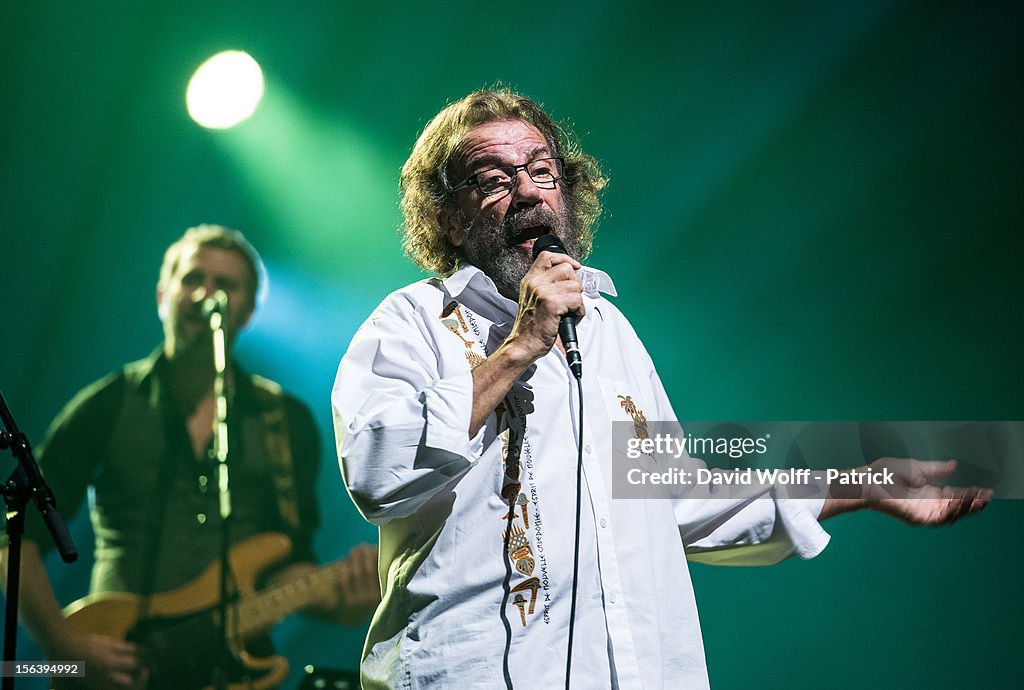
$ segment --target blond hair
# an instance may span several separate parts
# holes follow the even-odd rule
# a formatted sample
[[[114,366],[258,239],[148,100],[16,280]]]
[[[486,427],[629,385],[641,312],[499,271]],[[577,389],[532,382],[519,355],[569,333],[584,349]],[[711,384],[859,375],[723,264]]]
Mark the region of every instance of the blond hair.
[[[213,247],[234,252],[243,259],[248,269],[249,277],[248,287],[249,306],[253,308],[266,292],[266,271],[260,256],[240,231],[213,224],[201,224],[186,230],[182,237],[169,246],[165,252],[159,275],[158,287],[163,288],[172,277],[187,247]]]

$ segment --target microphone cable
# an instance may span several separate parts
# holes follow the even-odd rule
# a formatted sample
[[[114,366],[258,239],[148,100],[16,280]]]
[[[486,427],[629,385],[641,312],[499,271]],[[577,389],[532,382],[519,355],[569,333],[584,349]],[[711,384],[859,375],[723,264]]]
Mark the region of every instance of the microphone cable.
[[[577,596],[577,590],[579,563],[579,553],[581,529],[581,502],[583,459],[583,392],[581,378],[574,377],[577,383],[578,395],[578,413],[579,421],[577,470],[576,475],[575,535],[571,593],[570,616],[568,631],[567,654],[565,676],[565,690],[570,690],[570,681]]]

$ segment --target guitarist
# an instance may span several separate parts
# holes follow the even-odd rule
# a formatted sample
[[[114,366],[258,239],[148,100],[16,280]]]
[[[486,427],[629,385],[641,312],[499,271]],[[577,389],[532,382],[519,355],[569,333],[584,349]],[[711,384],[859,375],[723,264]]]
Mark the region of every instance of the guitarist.
[[[91,487],[90,513],[96,542],[90,592],[161,593],[189,582],[220,557],[220,531],[215,463],[210,458],[214,414],[212,337],[203,302],[220,290],[227,296],[229,339],[249,322],[266,272],[257,253],[240,233],[220,226],[204,225],[192,228],[166,250],[155,294],[164,333],[164,343],[150,356],[96,382],[77,394],[52,424],[38,457],[65,515],[73,516]],[[291,558],[269,579],[283,580],[314,568],[310,539],[319,522],[314,488],[319,462],[319,438],[309,409],[271,382],[248,374],[236,366],[228,372],[227,383],[232,400],[230,463],[232,506],[231,537],[233,544],[261,532],[283,532],[294,543]],[[145,688],[150,676],[139,648],[132,642],[76,633],[64,619],[42,565],[40,550],[50,542],[42,522],[29,512],[23,551],[21,609],[25,626],[51,660],[84,660],[87,669],[86,684],[98,688]],[[375,548],[360,544],[338,570],[336,591],[305,612],[342,624],[362,624],[380,600]]]

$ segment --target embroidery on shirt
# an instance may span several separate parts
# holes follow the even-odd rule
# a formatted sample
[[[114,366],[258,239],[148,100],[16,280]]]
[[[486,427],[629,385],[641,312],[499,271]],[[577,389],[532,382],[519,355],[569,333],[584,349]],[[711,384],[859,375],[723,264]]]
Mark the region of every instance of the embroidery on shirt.
[[[526,628],[527,614],[534,614],[540,582],[538,578],[532,577],[510,590],[510,594],[516,594],[512,602],[519,610],[522,626]],[[521,593],[525,591],[530,591],[529,608],[526,608],[527,601]]]
[[[501,518],[505,526],[502,533],[506,554],[514,569],[506,604],[517,607],[523,628],[536,612],[541,590],[544,590],[542,617],[545,623],[550,623],[550,582],[547,572],[547,563],[543,548],[543,539],[536,486],[534,482],[532,458],[527,437],[527,412],[533,408],[522,396],[530,394],[515,386],[496,408],[496,425],[501,443],[501,455],[503,463],[501,494],[508,509]],[[514,584],[515,575],[526,576],[525,580]],[[539,566],[540,577],[534,576]]]
[[[528,437],[524,437],[522,445],[523,467],[527,484],[523,483],[531,506],[530,510],[534,550],[541,591],[543,592],[543,604],[541,610],[541,618],[546,625],[552,623],[550,614],[553,601],[549,571],[545,550],[543,522],[538,491],[534,478],[534,466],[531,445]]]
[[[636,438],[641,439],[649,439],[649,432],[646,418],[642,410],[639,409],[630,395],[625,396],[617,395],[620,405],[629,416],[633,419]]]
[[[507,526],[503,535],[508,556],[518,571],[526,575],[532,575],[535,564],[529,539],[526,535],[529,525],[528,505],[530,501],[522,491],[520,457],[521,450],[520,437],[512,423],[514,414],[507,405],[500,405],[499,409],[503,414],[499,424],[509,425],[501,434],[502,447],[503,471],[501,494],[507,503],[509,509],[501,518]],[[516,522],[516,517],[521,517],[523,524],[521,528]],[[521,515],[517,515],[516,508],[521,508]]]
[[[462,334],[469,334],[470,330],[467,325],[465,317],[462,312],[462,307],[455,301],[451,301],[444,308],[439,317],[443,325],[457,337],[461,340],[466,349],[464,354],[472,369],[485,361],[486,356],[477,350],[478,343],[476,339],[467,338]]]
[[[517,493],[519,494],[514,500],[510,500],[510,506],[509,511],[501,518],[504,520],[514,519],[516,514],[514,508],[519,507],[521,511],[521,518],[523,521],[525,529],[530,529],[528,505],[530,502],[525,493],[515,492],[508,492],[513,496]],[[503,489],[502,495],[508,499],[511,497],[505,495],[505,490]]]
[[[527,414],[533,410],[531,394],[520,386],[514,386],[495,409],[495,432],[501,443],[502,472],[500,493],[507,508],[502,518],[503,528],[500,532],[506,556],[513,567],[506,603],[517,607],[523,628],[537,611],[537,602],[543,592],[541,616],[545,624],[550,624],[550,584],[544,552],[537,490],[533,477],[533,466],[527,438]],[[484,361],[488,354],[482,326],[472,310],[451,300],[439,314],[443,325],[464,343],[467,358],[472,368]],[[539,566],[539,576],[533,576]],[[529,469],[523,467],[524,458]],[[526,579],[515,582],[520,576]]]
[[[512,522],[506,534],[508,556],[513,562],[517,570],[527,576],[532,575],[535,565],[531,546],[523,528]]]

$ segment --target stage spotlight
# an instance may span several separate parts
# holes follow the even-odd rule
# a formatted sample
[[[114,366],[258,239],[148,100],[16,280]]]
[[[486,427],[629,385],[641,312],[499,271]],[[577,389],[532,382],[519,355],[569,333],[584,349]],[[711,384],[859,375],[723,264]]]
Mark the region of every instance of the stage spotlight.
[[[192,77],[187,88],[186,101],[188,111],[193,120],[202,126],[211,129],[228,129],[242,122],[252,115],[262,98],[264,91],[264,78],[258,63],[244,51],[224,51],[211,57],[200,66]]]

